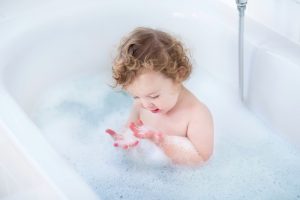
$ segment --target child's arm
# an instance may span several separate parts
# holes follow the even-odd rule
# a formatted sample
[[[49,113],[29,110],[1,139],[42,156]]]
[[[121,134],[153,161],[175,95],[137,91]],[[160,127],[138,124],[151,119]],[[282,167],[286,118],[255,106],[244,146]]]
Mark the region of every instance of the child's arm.
[[[163,140],[159,145],[163,150],[175,163],[182,164],[188,164],[195,165],[200,164],[208,160],[212,154],[213,150],[213,122],[211,114],[207,108],[199,110],[193,114],[192,119],[188,126],[187,137],[171,136],[166,135]]]
[[[212,153],[213,149],[213,123],[211,115],[208,109],[205,108],[194,113],[190,122],[188,126],[187,137],[167,135],[154,130],[142,130],[143,128],[142,122],[139,122],[140,126],[135,124],[131,123],[130,127],[136,137],[141,138],[149,139],[160,147],[164,152],[174,163],[188,165],[198,165],[208,160]]]

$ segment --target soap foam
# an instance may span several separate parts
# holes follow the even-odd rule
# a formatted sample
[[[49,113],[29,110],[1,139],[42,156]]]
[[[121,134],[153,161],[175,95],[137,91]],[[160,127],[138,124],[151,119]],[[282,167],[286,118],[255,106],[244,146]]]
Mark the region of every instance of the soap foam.
[[[201,80],[196,80],[193,76],[186,84],[200,99],[205,102],[212,112],[214,118],[215,132],[215,148],[213,158],[205,165],[198,168],[193,168],[171,165],[169,160],[157,146],[146,140],[141,140],[137,148],[125,150],[113,146],[113,139],[105,131],[108,127],[120,132],[127,119],[131,102],[130,98],[122,92],[115,92],[108,86],[103,84],[102,77],[98,76],[85,77],[60,84],[48,91],[39,102],[33,115],[44,135],[57,151],[74,167],[99,195],[101,199],[173,199],[231,199],[300,199],[300,159],[299,152],[290,144],[260,121],[239,103],[230,90],[217,82],[209,76],[202,74]]]

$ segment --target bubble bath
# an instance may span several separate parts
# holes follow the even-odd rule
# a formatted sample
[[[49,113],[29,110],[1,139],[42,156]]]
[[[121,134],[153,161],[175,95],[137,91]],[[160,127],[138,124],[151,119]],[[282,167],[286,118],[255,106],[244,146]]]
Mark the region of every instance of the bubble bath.
[[[132,100],[125,92],[117,92],[103,82],[100,75],[86,76],[73,79],[60,83],[48,90],[38,103],[33,114],[35,121],[42,130],[44,135],[58,152],[64,157],[99,195],[103,199],[152,199],[192,199],[282,199],[300,199],[300,161],[299,152],[283,138],[276,134],[248,110],[241,105],[226,85],[219,83],[212,77],[207,74],[196,80],[194,75],[185,85],[211,109],[214,118],[215,130],[215,148],[213,157],[203,166],[196,168],[172,165],[167,157],[153,144],[145,140],[141,140],[138,148],[131,150],[124,150],[114,147],[112,138],[104,131],[109,128],[120,131],[127,118]]]

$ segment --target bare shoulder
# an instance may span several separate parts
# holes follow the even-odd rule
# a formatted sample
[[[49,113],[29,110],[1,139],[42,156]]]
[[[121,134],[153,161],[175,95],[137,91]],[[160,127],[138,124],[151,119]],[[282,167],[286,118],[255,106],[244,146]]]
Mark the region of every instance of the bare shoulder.
[[[207,118],[207,120],[212,120],[212,115],[208,107],[194,95],[189,91],[188,90],[189,94],[189,104],[188,108],[190,115],[190,121],[194,121],[196,119],[203,119]]]
[[[208,120],[212,120],[212,115],[209,109],[204,103],[199,100],[196,100],[199,102],[196,102],[194,106],[192,115],[190,116],[193,118],[204,119],[206,118]]]

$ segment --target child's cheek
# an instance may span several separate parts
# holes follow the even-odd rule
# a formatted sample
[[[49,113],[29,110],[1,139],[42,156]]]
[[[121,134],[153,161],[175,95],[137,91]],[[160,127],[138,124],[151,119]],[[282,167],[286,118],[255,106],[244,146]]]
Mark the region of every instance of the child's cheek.
[[[162,100],[158,100],[154,102],[155,106],[160,109],[162,109],[166,106],[166,102],[163,102]]]

